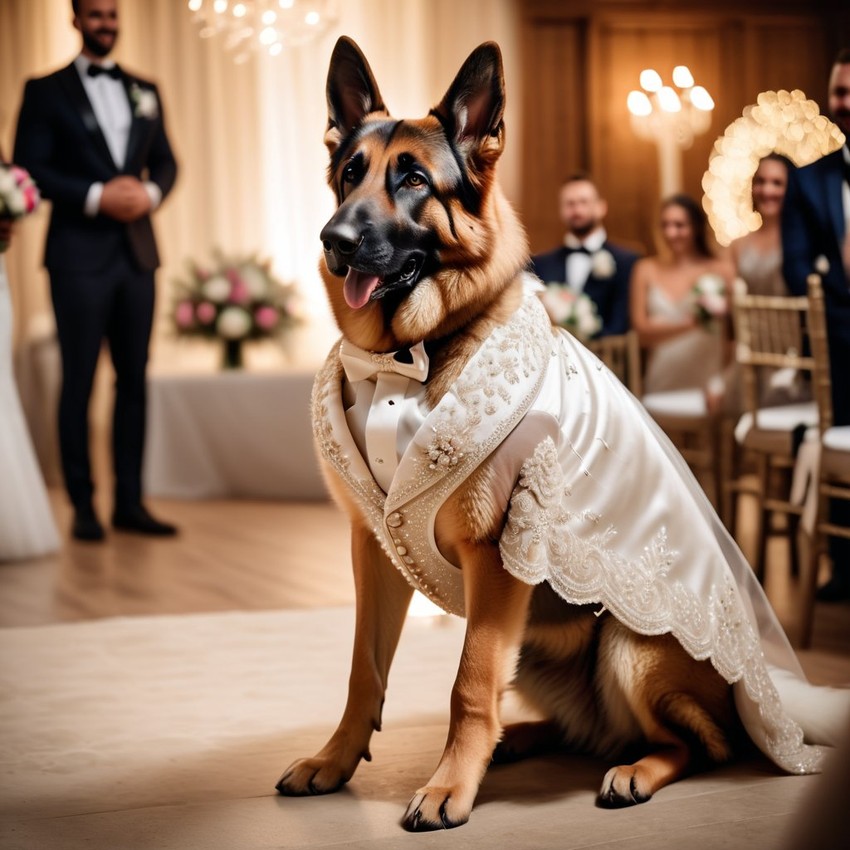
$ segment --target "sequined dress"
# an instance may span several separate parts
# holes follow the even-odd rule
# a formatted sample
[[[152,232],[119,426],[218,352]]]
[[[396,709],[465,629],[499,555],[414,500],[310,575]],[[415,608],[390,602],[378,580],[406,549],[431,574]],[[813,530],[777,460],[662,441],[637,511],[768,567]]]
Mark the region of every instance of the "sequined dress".
[[[448,612],[464,616],[462,572],[440,552],[434,536],[435,516],[450,494],[484,462],[494,468],[494,495],[504,503],[508,519],[499,544],[505,569],[529,584],[547,582],[568,603],[602,605],[627,626],[642,635],[672,633],[693,658],[708,659],[732,686],[739,714],[752,740],[779,766],[794,773],[818,771],[825,750],[804,742],[804,733],[818,743],[834,743],[832,726],[842,729],[850,708],[850,692],[810,686],[759,584],[680,456],[638,403],[600,361],[567,332],[554,331],[537,297],[528,292],[520,309],[482,344],[449,392],[430,411],[404,451],[387,494],[378,486],[347,425],[343,403],[343,372],[336,345],[316,379],[313,396],[313,421],[319,452],[349,490],[389,557],[411,584]],[[785,703],[794,705],[793,721],[786,710]]]

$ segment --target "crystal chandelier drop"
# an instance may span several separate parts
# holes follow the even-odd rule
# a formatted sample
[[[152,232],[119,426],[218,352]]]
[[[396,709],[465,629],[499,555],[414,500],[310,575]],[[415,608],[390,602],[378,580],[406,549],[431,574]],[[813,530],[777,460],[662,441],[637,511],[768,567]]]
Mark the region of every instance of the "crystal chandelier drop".
[[[263,51],[273,56],[280,54],[285,47],[297,46],[308,42],[322,33],[336,18],[335,3],[330,0],[188,0],[188,7],[198,28],[200,38],[220,38],[227,50],[233,53],[235,62],[246,62],[255,51]]]

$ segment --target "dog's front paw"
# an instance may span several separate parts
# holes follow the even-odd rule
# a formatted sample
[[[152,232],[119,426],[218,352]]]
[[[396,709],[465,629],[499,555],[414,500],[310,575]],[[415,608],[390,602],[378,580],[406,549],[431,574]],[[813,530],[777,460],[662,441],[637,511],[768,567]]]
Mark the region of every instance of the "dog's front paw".
[[[443,787],[429,786],[418,790],[409,803],[401,824],[407,831],[420,832],[454,828],[462,825],[468,821],[475,795],[466,794],[458,787]]]
[[[303,796],[327,794],[337,791],[351,778],[352,771],[344,769],[340,764],[330,759],[316,757],[297,760],[285,771],[276,785],[276,791],[285,796]]]
[[[598,805],[605,808],[619,808],[631,806],[648,801],[652,795],[648,788],[648,783],[642,780],[640,768],[634,765],[625,765],[610,769],[604,777],[601,790],[597,800]]]

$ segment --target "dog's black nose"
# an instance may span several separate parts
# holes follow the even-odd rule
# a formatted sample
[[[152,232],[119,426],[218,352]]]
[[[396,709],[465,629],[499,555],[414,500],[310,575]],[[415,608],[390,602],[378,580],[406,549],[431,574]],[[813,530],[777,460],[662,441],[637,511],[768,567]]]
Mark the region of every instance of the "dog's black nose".
[[[335,259],[344,262],[352,257],[362,242],[364,237],[352,224],[345,222],[335,222],[331,221],[323,229],[320,235],[325,252],[333,255]]]

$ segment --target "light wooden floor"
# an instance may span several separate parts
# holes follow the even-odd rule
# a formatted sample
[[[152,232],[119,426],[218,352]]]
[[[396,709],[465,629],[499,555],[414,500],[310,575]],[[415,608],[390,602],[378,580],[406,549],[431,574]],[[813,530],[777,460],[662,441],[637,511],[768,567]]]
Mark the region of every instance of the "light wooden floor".
[[[27,626],[110,617],[240,610],[249,611],[335,606],[353,604],[353,585],[350,573],[347,521],[333,504],[235,501],[150,501],[155,513],[181,526],[177,539],[154,539],[110,532],[104,544],[86,544],[67,539],[71,516],[62,491],[50,491],[55,514],[66,543],[58,555],[28,562],[0,564],[0,627]],[[802,654],[812,680],[831,684],[850,683],[850,604],[817,606],[812,652]],[[797,583],[788,572],[786,547],[778,538],[769,547],[766,591],[792,641],[797,629]],[[741,509],[741,527],[747,529],[750,509],[744,500]],[[743,547],[746,553],[753,543],[744,536]]]

